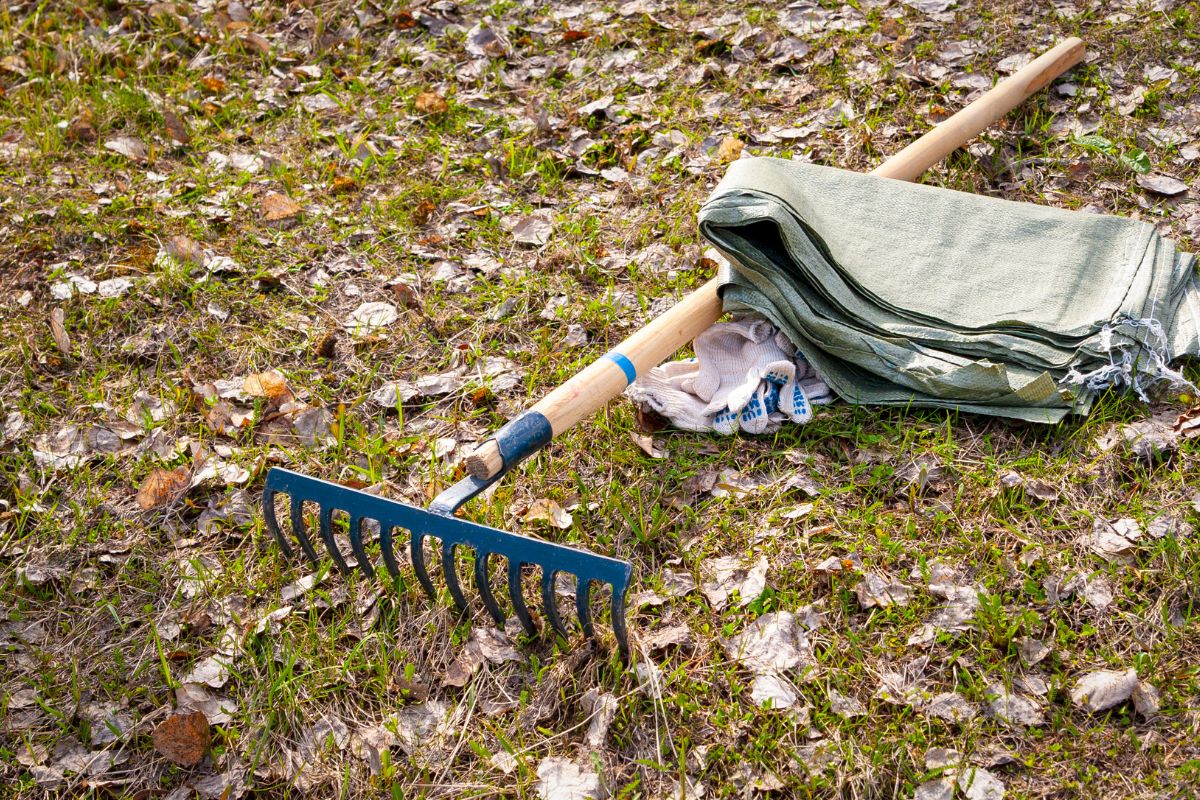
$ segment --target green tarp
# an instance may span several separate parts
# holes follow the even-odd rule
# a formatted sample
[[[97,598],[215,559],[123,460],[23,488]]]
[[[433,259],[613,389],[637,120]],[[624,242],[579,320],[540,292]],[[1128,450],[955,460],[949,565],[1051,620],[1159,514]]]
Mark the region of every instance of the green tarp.
[[[1158,381],[1183,382],[1169,366],[1172,358],[1200,353],[1200,292],[1193,255],[1181,252],[1146,222],[1020,203],[781,159],[751,158],[736,161],[700,211],[700,232],[731,261],[722,278],[725,310],[759,312],[784,330],[840,397],[855,403],[942,407],[1051,423],[1072,412],[1086,413],[1096,392],[1110,386],[1129,386],[1141,393]]]

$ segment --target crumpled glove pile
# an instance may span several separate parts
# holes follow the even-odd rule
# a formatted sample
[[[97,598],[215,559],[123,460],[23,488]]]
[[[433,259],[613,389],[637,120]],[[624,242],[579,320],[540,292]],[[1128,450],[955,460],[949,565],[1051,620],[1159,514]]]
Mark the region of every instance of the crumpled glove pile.
[[[739,431],[754,434],[775,432],[786,421],[802,424],[812,419],[813,406],[832,402],[832,393],[827,385],[796,349],[784,333],[762,317],[747,317],[714,325],[694,339],[695,358],[662,364],[636,380],[625,392],[635,402],[668,419],[675,427],[696,432],[712,431],[728,435]]]

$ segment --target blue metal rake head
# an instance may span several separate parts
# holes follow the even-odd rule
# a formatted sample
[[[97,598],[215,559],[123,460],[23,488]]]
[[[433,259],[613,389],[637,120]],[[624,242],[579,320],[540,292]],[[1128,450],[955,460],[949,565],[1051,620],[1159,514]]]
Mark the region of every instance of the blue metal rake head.
[[[334,533],[334,513],[341,512],[348,521],[348,543],[359,568],[372,577],[376,572],[364,542],[364,523],[369,520],[378,525],[378,546],[383,564],[394,577],[403,576],[394,548],[394,530],[408,531],[410,558],[415,576],[432,600],[438,595],[426,564],[425,541],[429,536],[441,542],[441,574],[457,607],[464,613],[470,609],[456,570],[458,548],[467,548],[474,553],[474,582],[487,610],[498,625],[503,626],[507,618],[490,587],[490,556],[501,556],[507,561],[507,588],[512,609],[529,635],[538,632],[521,589],[525,565],[539,566],[541,573],[541,595],[545,615],[553,629],[565,637],[568,633],[555,602],[555,581],[560,572],[576,576],[575,606],[579,624],[590,639],[595,635],[590,608],[592,583],[611,586],[611,625],[623,658],[630,656],[624,612],[632,571],[631,563],[455,518],[456,510],[496,481],[516,463],[550,439],[542,439],[541,423],[526,413],[500,430],[495,438],[505,456],[505,470],[487,480],[468,476],[439,495],[427,510],[276,467],[269,472],[263,494],[264,522],[288,557],[295,553],[276,516],[276,496],[289,497],[291,531],[307,558],[318,564],[322,559],[304,523],[304,503],[313,503],[318,509],[318,532],[325,549],[339,570],[349,571],[346,555],[339,549]]]

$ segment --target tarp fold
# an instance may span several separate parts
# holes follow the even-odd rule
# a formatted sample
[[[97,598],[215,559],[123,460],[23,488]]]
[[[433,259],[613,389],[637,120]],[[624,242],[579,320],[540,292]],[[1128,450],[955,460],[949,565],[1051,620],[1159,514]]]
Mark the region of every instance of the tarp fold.
[[[856,403],[942,407],[1051,423],[1072,412],[1086,413],[1097,390],[1125,384],[1142,393],[1158,381],[1183,381],[1169,365],[1173,358],[1200,353],[1200,290],[1193,256],[1180,251],[1146,222],[1005,200],[781,159],[751,158],[735,161],[699,213],[700,231],[731,263],[721,272],[725,310],[758,312],[783,329],[839,396]]]

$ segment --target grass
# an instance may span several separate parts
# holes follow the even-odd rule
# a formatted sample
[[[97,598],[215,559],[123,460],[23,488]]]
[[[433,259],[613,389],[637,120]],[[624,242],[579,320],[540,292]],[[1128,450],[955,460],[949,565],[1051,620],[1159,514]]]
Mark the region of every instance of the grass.
[[[725,167],[705,155],[730,134],[748,149],[867,170],[967,99],[949,78],[1080,33],[1095,56],[1069,76],[1077,93],[1043,92],[924,177],[930,183],[1023,200],[1137,216],[1162,225],[1191,251],[1185,208],[1139,190],[1131,152],[1195,187],[1200,176],[1185,112],[1200,100],[1195,61],[1200,15],[1188,5],[1123,19],[1088,10],[1073,17],[1016,3],[966,4],[942,21],[903,6],[863,9],[863,27],[806,34],[811,51],[789,71],[772,72],[760,55],[781,32],[776,6],[732,10],[763,32],[732,48],[698,48],[691,32],[732,11],[703,1],[622,18],[605,7],[561,19],[551,7],[461,3],[461,30],[434,37],[393,4],[260,5],[239,20],[228,6],[173,15],[118,3],[11,3],[0,16],[0,186],[0,259],[6,332],[0,338],[0,410],[6,416],[0,518],[5,669],[0,677],[0,795],[18,797],[202,793],[240,776],[254,796],[536,797],[540,766],[553,756],[595,771],[613,797],[680,797],[679,785],[703,785],[709,796],[905,796],[944,772],[928,751],[948,747],[1000,777],[1010,797],[1175,797],[1200,781],[1196,539],[1179,533],[1140,542],[1131,565],[1109,564],[1077,543],[1098,518],[1149,521],[1167,512],[1195,525],[1196,441],[1152,464],[1096,445],[1115,426],[1183,409],[1106,395],[1087,418],[1043,428],[950,413],[829,406],[809,425],[754,439],[654,433],[670,457],[652,460],[633,440],[635,412],[620,401],[562,437],[466,512],[471,519],[633,559],[636,586],[662,601],[630,609],[639,641],[683,625],[685,643],[639,654],[640,670],[624,667],[610,645],[514,634],[518,659],[484,666],[457,687],[448,676],[488,619],[428,602],[410,573],[396,581],[318,570],[315,588],[286,602],[281,592],[313,568],[283,558],[257,514],[233,515],[238,502],[255,507],[268,467],[281,464],[423,506],[460,474],[465,449],[707,278],[693,215]],[[824,617],[810,637],[814,666],[787,673],[801,700],[790,710],[764,709],[750,697],[753,677],[721,644],[762,616],[814,605]],[[991,684],[1041,678],[1045,726],[1011,726],[986,714],[951,724],[874,696],[883,672],[915,670],[925,696],[952,691],[986,708]],[[229,661],[229,678],[211,690],[228,708],[200,765],[180,768],[158,754],[150,734],[172,710],[186,675],[213,655]],[[328,411],[326,446],[305,445],[269,400],[215,398],[216,382],[278,369],[301,404]],[[1160,714],[1147,720],[1126,704],[1092,715],[1068,697],[1083,673],[1134,668],[1163,695]],[[703,585],[715,558],[768,559],[763,593],[717,610],[700,590],[674,593],[680,575]],[[944,602],[924,587],[941,563],[981,590],[969,630],[908,644]],[[209,478],[163,507],[144,512],[134,498],[148,475],[208,459],[245,470],[245,479]],[[370,399],[382,383],[464,369],[452,391],[383,408]],[[854,588],[868,571],[908,582],[909,604],[864,609]],[[979,40],[984,51],[932,82],[905,75],[957,40]],[[396,303],[399,320],[368,337],[341,332],[349,312],[368,299]],[[156,255],[177,234],[239,264],[220,274]],[[499,20],[510,57],[472,62],[469,30],[486,12]],[[808,124],[841,99],[858,111],[798,141],[758,144],[758,133]],[[512,222],[539,208],[553,214],[554,236],[540,251],[512,243]],[[51,288],[72,276],[133,279],[125,295],[55,297]],[[287,193],[305,208],[290,227],[267,226],[258,205],[268,191]],[[615,716],[598,745],[587,743],[589,690],[616,698]],[[55,469],[41,456],[67,424],[79,427],[81,460]],[[1152,65],[1177,70],[1127,115],[1117,107]],[[567,531],[522,521],[526,509],[547,498],[574,516]],[[1077,576],[1107,581],[1113,601],[1102,609],[1062,589]],[[478,371],[490,356],[511,359],[522,374],[511,390]],[[118,756],[113,768],[88,774],[65,759],[72,750]],[[224,401],[246,410],[251,424],[221,432],[209,420]],[[1055,135],[1054,122],[1092,116],[1101,140]],[[119,135],[143,140],[149,157],[137,162],[101,146]],[[726,469],[754,488],[744,492],[694,491]],[[611,94],[617,119],[581,118],[576,109]],[[1035,667],[1020,661],[1025,639],[1044,639],[1053,653]],[[1009,470],[1052,488],[1050,500],[1003,482]],[[411,742],[404,732],[439,702],[447,711]],[[943,468],[923,486],[906,479],[916,460]],[[260,157],[259,165],[218,167],[212,153]],[[139,392],[176,409],[170,414],[132,409]],[[418,112],[419,93],[444,95],[445,113]],[[1184,131],[1185,141],[1165,145],[1145,134],[1150,127]],[[864,704],[863,716],[838,713],[833,691]],[[395,740],[372,761],[364,744],[370,732]],[[166,111],[184,121],[187,145],[168,136]],[[96,143],[67,136],[76,119],[94,127]],[[57,308],[70,344],[60,347],[47,321]],[[637,189],[591,173],[623,167]],[[857,566],[830,575],[815,568],[829,557]],[[313,114],[302,103],[321,94],[337,106]],[[641,49],[626,66],[616,51]]]

